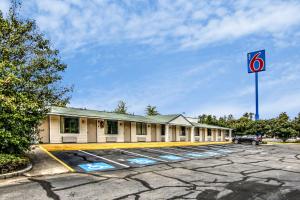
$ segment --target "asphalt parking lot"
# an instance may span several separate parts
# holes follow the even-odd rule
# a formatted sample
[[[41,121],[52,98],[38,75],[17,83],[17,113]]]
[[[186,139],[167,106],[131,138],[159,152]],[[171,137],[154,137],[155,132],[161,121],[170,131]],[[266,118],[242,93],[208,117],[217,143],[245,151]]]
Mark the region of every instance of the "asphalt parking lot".
[[[259,146],[227,144],[229,145],[217,145],[184,147],[137,149],[122,149],[131,153],[123,152],[118,149],[111,150],[81,151],[52,152],[58,156],[77,170],[77,172],[49,176],[27,177],[8,184],[0,184],[0,199],[105,199],[211,199],[232,200],[263,199],[278,200],[276,199],[298,200],[300,195],[300,145],[279,145]],[[111,165],[115,169],[96,169],[97,166],[89,168],[80,167],[79,164],[100,163]],[[156,161],[151,163],[145,161],[131,162],[137,158],[145,158]],[[181,157],[183,160],[167,159],[173,156]],[[120,166],[108,160],[120,163],[130,167]],[[75,156],[73,160],[67,158]],[[206,156],[194,156],[198,154]]]
[[[197,159],[208,159],[208,158],[225,156],[226,154],[231,153],[237,151],[223,145],[216,146],[197,146],[175,147],[153,148],[122,149],[102,150],[87,150],[65,151],[56,151],[50,152],[77,172],[86,172],[84,173],[117,170],[127,168],[143,167],[147,166],[166,163],[183,161]]]

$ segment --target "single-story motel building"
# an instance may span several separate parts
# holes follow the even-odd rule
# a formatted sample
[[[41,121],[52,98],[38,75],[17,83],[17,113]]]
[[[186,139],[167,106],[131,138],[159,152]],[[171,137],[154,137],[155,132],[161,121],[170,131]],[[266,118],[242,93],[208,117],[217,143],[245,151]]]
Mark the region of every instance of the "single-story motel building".
[[[218,141],[225,141],[225,136],[231,137],[231,129],[222,127],[198,123],[196,118],[192,118],[186,117],[181,114],[146,116],[127,114],[121,114],[109,112],[76,108],[62,107],[51,107],[50,111],[40,127],[40,141],[43,143],[88,143],[137,142],[173,142],[186,141],[195,142]]]

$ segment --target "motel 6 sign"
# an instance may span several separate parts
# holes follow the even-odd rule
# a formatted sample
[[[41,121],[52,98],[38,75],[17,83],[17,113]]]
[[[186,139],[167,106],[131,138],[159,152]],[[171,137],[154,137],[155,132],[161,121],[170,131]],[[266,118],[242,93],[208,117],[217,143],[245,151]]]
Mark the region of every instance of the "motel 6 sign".
[[[266,67],[265,58],[265,50],[259,50],[261,51],[257,51],[248,53],[247,57],[248,63],[248,73],[255,73],[263,71],[265,71]]]

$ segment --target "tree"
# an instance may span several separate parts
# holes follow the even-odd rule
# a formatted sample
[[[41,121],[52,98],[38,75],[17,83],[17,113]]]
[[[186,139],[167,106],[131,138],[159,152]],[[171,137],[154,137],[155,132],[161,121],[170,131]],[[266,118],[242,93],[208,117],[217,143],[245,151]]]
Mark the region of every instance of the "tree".
[[[58,50],[52,49],[49,40],[45,39],[43,35],[39,33],[36,24],[33,20],[21,19],[18,15],[17,10],[18,4],[13,2],[10,10],[5,18],[0,10],[0,142],[0,153],[22,153],[29,149],[32,142],[38,140],[38,127],[40,123],[44,118],[49,110],[49,105],[65,105],[69,99],[67,95],[71,88],[58,86],[62,78],[61,73],[66,69],[66,65],[61,62]]]
[[[123,101],[119,101],[117,106],[115,110],[113,111],[120,114],[127,114],[127,107],[125,102]]]
[[[271,129],[270,131],[276,136],[281,139],[285,142],[288,138],[295,136],[296,136],[297,132],[297,131],[293,129],[292,123],[290,120],[288,115],[284,112],[283,112],[276,118],[272,120]]]
[[[297,136],[300,136],[300,113],[298,113],[298,116],[294,118],[293,122],[292,120],[294,130],[297,132]]]
[[[156,106],[153,106],[149,105],[147,106],[145,112],[146,110],[146,115],[150,116],[159,115],[158,110],[157,112]]]

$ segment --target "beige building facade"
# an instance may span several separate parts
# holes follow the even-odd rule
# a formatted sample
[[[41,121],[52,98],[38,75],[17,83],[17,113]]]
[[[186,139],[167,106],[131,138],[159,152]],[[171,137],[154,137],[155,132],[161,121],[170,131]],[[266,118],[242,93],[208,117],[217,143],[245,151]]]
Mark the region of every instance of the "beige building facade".
[[[231,129],[227,128],[197,123],[197,120],[192,118],[187,118],[180,114],[174,115],[138,116],[140,115],[121,114],[92,110],[75,108],[57,107],[52,107],[45,120],[41,123],[40,130],[40,143],[92,143],[133,142],[177,142],[184,141],[195,142],[218,141],[225,141],[225,136],[231,136]]]

